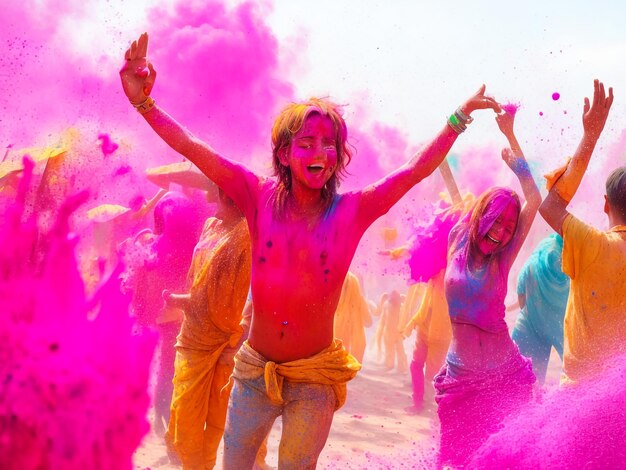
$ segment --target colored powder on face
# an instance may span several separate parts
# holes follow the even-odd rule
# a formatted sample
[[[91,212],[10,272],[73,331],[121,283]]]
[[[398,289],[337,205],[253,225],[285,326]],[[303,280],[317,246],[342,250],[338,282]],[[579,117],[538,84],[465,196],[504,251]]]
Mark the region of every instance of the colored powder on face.
[[[561,95],[557,92],[554,92],[552,95],[552,99],[555,101],[559,100],[560,96]]]
[[[0,370],[20,359],[29,365],[23,367],[35,376],[26,390],[14,391],[15,381],[1,382],[9,398],[28,392],[27,400],[11,399],[0,406],[33,406],[37,411],[32,413],[33,426],[43,420],[40,442],[55,442],[55,449],[47,449],[52,468],[63,468],[63,464],[55,460],[59,455],[86,452],[90,439],[103,460],[83,460],[80,467],[131,468],[121,460],[145,430],[136,433],[137,423],[111,431],[112,424],[128,406],[137,406],[131,415],[139,416],[146,385],[141,383],[151,351],[147,344],[142,350],[139,339],[126,338],[127,312],[116,288],[110,283],[111,295],[103,295],[98,328],[87,329],[90,323],[84,320],[84,290],[77,275],[70,247],[58,242],[66,249],[60,250],[58,267],[50,265],[44,279],[29,271],[20,278],[13,278],[0,289],[12,289],[15,295],[2,298],[34,304],[18,310],[28,315],[37,310],[39,321],[76,311],[74,341],[68,341],[64,334],[71,335],[71,327],[54,333],[62,340],[50,343],[42,327],[37,328],[43,347],[31,348],[24,342],[36,333],[0,319],[4,347],[0,347]],[[0,62],[7,72],[0,80],[4,93],[0,94],[0,104],[22,119],[4,120],[8,137],[24,146],[38,143],[38,137],[52,134],[55,141],[68,122],[80,127],[92,142],[101,124],[126,152],[130,141],[133,171],[123,171],[123,182],[133,193],[119,193],[107,176],[127,163],[119,161],[121,150],[108,152],[108,163],[99,165],[105,148],[75,153],[81,157],[74,189],[92,188],[92,198],[119,197],[108,201],[124,203],[137,192],[138,177],[150,161],[165,161],[163,146],[122,97],[117,73],[118,63],[111,64],[100,50],[91,55],[105,58],[90,70],[89,61],[66,48],[53,48],[64,40],[62,24],[51,12],[66,12],[75,5],[74,17],[83,13],[77,3],[26,1],[30,9],[8,3],[0,24],[0,37],[8,47]],[[159,10],[151,15],[150,53],[160,74],[156,86],[160,102],[187,126],[239,161],[251,161],[252,149],[260,142],[264,151],[274,111],[292,97],[293,87],[281,78],[286,75],[278,62],[278,43],[262,21],[263,13],[248,1],[232,12],[216,1],[202,7],[179,6],[171,13]],[[369,183],[408,158],[402,138],[391,139],[394,129],[379,132],[380,139],[369,139],[366,127],[361,133],[350,131],[359,152],[349,169],[357,170],[348,183],[362,176]],[[469,154],[461,157],[459,187],[480,193],[498,177],[487,162],[500,163],[498,157]],[[49,417],[34,385],[63,391],[49,394],[48,406],[69,403],[69,395],[76,395],[76,415]],[[0,250],[16,249],[11,262],[21,269],[29,258],[30,244],[16,241],[33,227],[7,232],[8,242]],[[21,464],[19,458],[28,458],[26,432],[19,435],[22,440],[10,440],[8,460],[0,460],[0,467]],[[99,422],[113,437],[108,448],[91,426]],[[71,284],[51,286],[62,265]],[[41,376],[55,356],[52,351],[64,352],[46,377]],[[85,357],[72,357],[72,349],[85,352]],[[56,376],[67,376],[66,381],[50,384]],[[32,451],[35,467],[42,453]],[[394,155],[393,160],[381,161],[379,155]],[[40,70],[47,70],[47,80],[40,81]],[[54,100],[41,101],[40,95],[55,96]],[[65,306],[44,309],[48,302]],[[37,83],[38,95],[31,95],[33,83]],[[124,380],[133,380],[132,387],[121,385]],[[76,437],[74,430],[88,429]],[[80,385],[68,392],[71,382]],[[81,402],[88,395],[92,405]],[[115,452],[116,445],[123,446],[123,452]],[[87,344],[95,337],[101,338],[94,344]],[[97,391],[94,384],[107,384]],[[398,462],[394,459],[386,464],[391,467]],[[108,408],[113,416],[101,414]],[[119,30],[109,36],[120,37]],[[124,33],[122,42],[130,40]],[[420,189],[431,182],[420,183]]]
[[[128,299],[119,292],[119,266],[92,299],[87,299],[74,254],[76,239],[70,232],[70,217],[79,205],[86,201],[86,193],[80,193],[65,200],[47,231],[41,231],[34,216],[26,214],[25,209],[33,165],[26,161],[24,175],[16,199],[0,196],[4,225],[0,235],[0,263],[3,267],[0,289],[0,397],[0,468],[110,468],[131,469],[133,453],[148,430],[146,415],[150,400],[147,390],[150,364],[156,341],[154,333],[133,334],[133,322],[129,314]]]
[[[495,221],[505,210],[510,204],[519,207],[514,197],[514,193],[508,188],[495,188],[492,193],[493,194],[492,198],[485,208],[479,220],[478,232],[477,234],[479,238],[483,237],[489,232]]]

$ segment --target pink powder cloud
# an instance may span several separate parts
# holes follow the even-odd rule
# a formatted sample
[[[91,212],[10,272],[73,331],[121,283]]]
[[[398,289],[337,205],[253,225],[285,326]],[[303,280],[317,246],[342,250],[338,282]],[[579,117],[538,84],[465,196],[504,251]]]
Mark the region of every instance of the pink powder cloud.
[[[70,215],[87,198],[86,193],[79,193],[63,202],[49,232],[38,229],[35,217],[25,213],[26,194],[31,180],[32,164],[26,161],[24,178],[16,199],[0,197],[5,223],[0,235],[0,262],[2,266],[0,332],[0,419],[4,424],[0,429],[0,468],[132,468],[132,456],[148,428],[146,416],[150,400],[147,390],[150,364],[157,337],[149,332],[139,335],[133,332],[133,321],[129,315],[129,300],[120,293],[118,277],[120,266],[92,299],[87,299],[74,252],[76,240],[70,231]]]

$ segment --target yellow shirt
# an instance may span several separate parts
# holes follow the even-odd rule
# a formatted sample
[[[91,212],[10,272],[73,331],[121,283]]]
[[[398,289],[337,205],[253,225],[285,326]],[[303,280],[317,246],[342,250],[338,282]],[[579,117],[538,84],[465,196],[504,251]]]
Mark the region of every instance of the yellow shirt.
[[[195,250],[190,271],[191,283],[191,303],[185,314],[177,344],[178,347],[187,348],[204,351],[214,351],[223,346],[235,346],[244,332],[240,324],[250,284],[251,268],[251,259],[250,238],[246,221],[242,219],[232,227],[225,227],[219,219],[209,218],[205,224],[201,238]]]
[[[569,215],[563,223],[563,272],[572,279],[564,323],[565,345],[562,383],[574,382],[600,371],[604,364],[609,364],[614,353],[626,351],[626,226],[617,226],[606,232],[600,231]]]

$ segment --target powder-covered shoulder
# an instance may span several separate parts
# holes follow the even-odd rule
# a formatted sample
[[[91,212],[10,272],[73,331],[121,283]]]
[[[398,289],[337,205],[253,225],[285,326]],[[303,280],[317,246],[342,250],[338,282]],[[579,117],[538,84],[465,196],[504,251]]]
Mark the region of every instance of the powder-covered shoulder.
[[[264,176],[258,176],[258,185],[259,189],[267,191],[274,191],[277,189],[278,185],[276,179],[272,177]]]
[[[331,204],[332,210],[336,210],[340,209],[343,211],[356,213],[362,193],[359,191],[348,191],[350,192],[340,193],[335,195]]]
[[[465,231],[466,231],[465,226],[463,223],[459,222],[460,223],[455,224],[453,228],[451,230],[448,237],[448,245],[449,247],[460,238]]]
[[[331,203],[332,206],[337,207],[340,205],[344,206],[357,203],[360,197],[360,191],[349,191],[342,193],[338,193],[333,196],[333,200]]]
[[[258,184],[257,188],[258,194],[258,202],[262,206],[270,204],[275,198],[279,190],[277,181],[271,177],[267,177],[263,176],[258,178]]]

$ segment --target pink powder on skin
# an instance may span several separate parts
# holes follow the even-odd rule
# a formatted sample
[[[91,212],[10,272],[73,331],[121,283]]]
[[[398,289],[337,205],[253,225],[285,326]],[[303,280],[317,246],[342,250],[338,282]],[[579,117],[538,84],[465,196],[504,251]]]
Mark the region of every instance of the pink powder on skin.
[[[27,329],[2,318],[1,325],[0,367],[3,381],[3,396],[8,398],[0,406],[0,416],[18,416],[14,429],[0,429],[0,468],[131,468],[131,456],[148,427],[145,417],[148,408],[147,379],[154,342],[144,346],[141,337],[125,338],[131,326],[127,302],[113,280],[98,291],[100,303],[88,300],[73,254],[75,241],[62,250],[42,276],[27,269],[36,235],[26,237],[28,227],[17,223],[16,230],[2,231],[3,249],[23,276],[0,282],[2,291],[11,289],[15,295],[3,295],[3,312],[38,317]],[[69,47],[58,47],[65,37],[61,12],[67,12],[78,22],[86,5],[26,0],[26,5],[6,5],[0,20],[0,39],[6,46],[0,64],[7,73],[0,76],[0,107],[21,118],[2,120],[3,129],[17,148],[58,144],[68,124],[78,130],[68,144],[69,152],[54,177],[62,178],[63,184],[54,187],[67,194],[89,188],[90,202],[72,212],[72,219],[87,235],[95,229],[85,215],[86,210],[100,204],[123,204],[138,193],[150,198],[157,189],[142,176],[146,168],[172,162],[174,157],[124,99],[116,71],[121,64],[126,41],[134,39],[111,28],[111,37],[119,37],[119,61],[100,60],[95,67]],[[205,2],[195,7],[187,5],[151,13],[151,56],[160,75],[154,92],[157,100],[190,129],[232,158],[264,168],[270,160],[269,133],[277,108],[293,98],[292,85],[282,79],[286,74],[278,60],[278,43],[263,20],[268,6],[247,2],[230,9],[221,2]],[[99,277],[113,268],[114,257],[104,259],[96,246],[96,237],[84,238],[80,242],[81,261],[98,258]],[[114,245],[136,229],[129,222],[111,229],[104,245]],[[99,315],[91,323],[86,319],[89,302],[99,307],[89,313]],[[266,154],[262,161],[252,159],[260,146]],[[107,129],[100,146],[95,144],[99,129]],[[89,55],[99,58],[109,52],[95,48]],[[32,230],[36,232],[37,221],[32,217]],[[41,70],[47,70],[46,80],[41,80]],[[6,159],[19,158],[17,150]],[[33,83],[37,88],[37,96],[32,95]],[[56,98],[41,101],[41,95]],[[165,242],[159,252],[168,252]],[[7,368],[19,364],[19,371]]]

